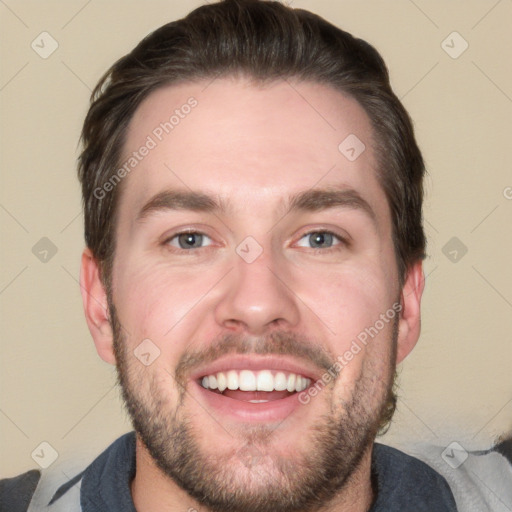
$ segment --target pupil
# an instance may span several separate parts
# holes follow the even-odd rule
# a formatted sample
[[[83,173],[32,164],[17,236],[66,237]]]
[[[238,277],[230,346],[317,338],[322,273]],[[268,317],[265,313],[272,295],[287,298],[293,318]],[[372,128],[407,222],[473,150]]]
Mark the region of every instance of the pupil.
[[[181,248],[187,248],[200,246],[202,239],[202,235],[191,233],[184,233],[186,234],[181,234],[179,238],[179,244]]]
[[[317,247],[327,243],[329,246],[332,241],[332,235],[331,235],[327,233],[316,233],[312,235],[312,240],[313,246]]]

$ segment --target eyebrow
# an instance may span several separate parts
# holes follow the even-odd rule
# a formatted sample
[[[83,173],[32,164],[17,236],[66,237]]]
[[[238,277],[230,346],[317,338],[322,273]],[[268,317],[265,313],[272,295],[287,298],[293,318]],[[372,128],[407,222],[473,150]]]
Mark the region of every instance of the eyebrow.
[[[191,191],[170,190],[166,190],[155,195],[142,207],[137,216],[137,221],[142,221],[152,214],[168,210],[186,210],[202,212],[224,212],[226,209],[224,204],[218,202],[212,197],[205,194]]]
[[[334,208],[344,208],[362,211],[376,224],[376,214],[369,204],[356,190],[349,188],[343,188],[329,187],[329,188],[305,190],[289,197],[282,208],[284,215],[295,212],[304,211],[314,212]],[[142,221],[151,215],[162,211],[175,210],[185,210],[209,213],[225,213],[229,209],[227,203],[212,196],[198,192],[182,190],[165,190],[155,195],[142,207],[137,216],[137,221]]]
[[[375,224],[376,220],[376,214],[370,205],[356,190],[348,188],[326,188],[324,189],[312,189],[297,194],[289,199],[289,204],[286,208],[286,213],[297,211],[306,211],[313,212],[338,207],[359,210],[366,214]]]

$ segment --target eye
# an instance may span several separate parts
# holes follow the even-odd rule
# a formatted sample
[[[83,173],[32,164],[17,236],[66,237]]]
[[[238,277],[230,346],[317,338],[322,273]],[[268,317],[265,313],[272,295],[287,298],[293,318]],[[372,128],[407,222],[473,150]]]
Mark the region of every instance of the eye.
[[[211,245],[212,240],[206,235],[202,233],[196,232],[181,232],[183,233],[178,233],[169,238],[165,242],[165,244],[184,250],[201,248],[207,246]]]
[[[305,234],[300,240],[297,245],[304,247],[308,247],[316,249],[328,249],[345,242],[343,238],[329,231],[323,230],[318,231],[313,231]],[[300,242],[304,240],[306,242]]]

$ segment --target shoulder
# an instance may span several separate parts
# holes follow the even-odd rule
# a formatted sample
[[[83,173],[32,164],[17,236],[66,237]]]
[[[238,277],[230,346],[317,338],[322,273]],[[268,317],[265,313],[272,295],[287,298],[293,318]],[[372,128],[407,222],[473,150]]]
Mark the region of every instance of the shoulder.
[[[41,472],[35,469],[11,478],[7,478],[0,480],[0,510],[15,512],[25,512],[28,508],[41,476]]]
[[[87,499],[94,501],[99,488],[109,484],[112,489],[119,483],[121,473],[126,475],[126,482],[134,471],[135,463],[135,436],[133,432],[121,436],[116,440],[99,455],[92,456],[83,452],[65,457],[61,456],[46,469],[38,470],[32,470],[15,477],[0,480],[0,511],[19,512],[30,512],[44,510],[51,512],[69,512],[81,510],[81,501],[84,487],[88,488]],[[119,510],[125,510],[122,506]]]
[[[76,470],[76,464],[68,461],[43,470],[32,470],[15,477],[0,480],[0,511],[19,512],[36,512],[42,510],[48,510],[48,512],[69,512],[80,511],[80,493],[76,491],[70,491],[74,488],[79,489],[79,483],[83,475],[83,469]]]
[[[406,511],[411,510],[418,511],[455,512],[457,509],[452,492],[445,478],[426,463],[397,449],[376,443],[373,450],[372,468],[378,490],[375,512],[397,510]]]
[[[406,450],[425,462],[445,477],[453,492],[460,512],[507,512],[512,510],[512,441],[507,440],[490,449],[480,450],[472,450],[457,442],[448,443],[446,447],[426,444],[417,444],[407,447]]]
[[[80,511],[80,486],[84,471],[91,463],[91,456],[76,452],[73,454],[61,455],[48,467],[41,469],[33,469],[17,476],[0,480],[0,511],[19,512],[36,512],[42,510],[50,512],[67,512]]]

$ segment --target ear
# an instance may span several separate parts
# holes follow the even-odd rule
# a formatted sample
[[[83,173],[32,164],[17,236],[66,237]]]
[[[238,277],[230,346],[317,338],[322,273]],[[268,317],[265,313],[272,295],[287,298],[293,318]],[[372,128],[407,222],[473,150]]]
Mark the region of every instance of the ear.
[[[406,279],[401,292],[401,303],[402,309],[400,313],[397,353],[397,364],[401,362],[412,350],[419,339],[421,322],[421,313],[420,308],[425,282],[421,260],[408,268]]]
[[[95,344],[99,356],[105,361],[111,364],[115,364],[115,359],[113,347],[113,334],[109,319],[107,295],[106,291],[100,278],[99,266],[90,249],[86,248],[82,254],[80,278],[80,285],[85,315],[87,323]]]

